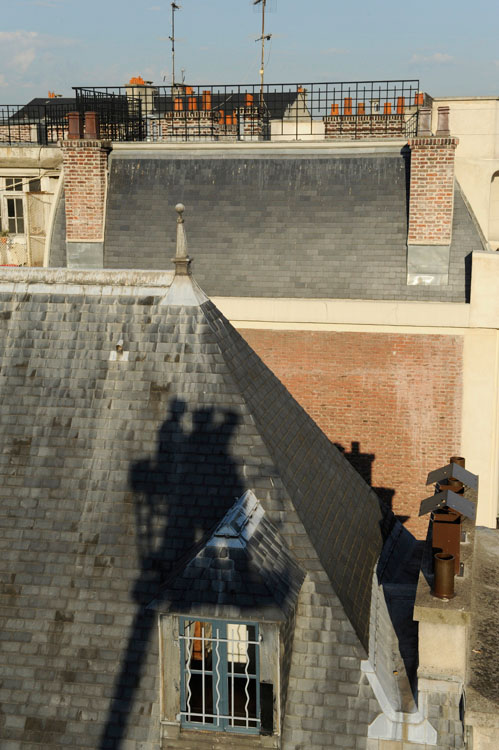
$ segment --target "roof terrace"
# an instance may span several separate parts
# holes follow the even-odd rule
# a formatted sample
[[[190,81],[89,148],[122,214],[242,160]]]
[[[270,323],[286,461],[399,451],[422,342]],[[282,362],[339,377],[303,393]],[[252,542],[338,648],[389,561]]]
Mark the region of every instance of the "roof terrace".
[[[114,141],[176,142],[195,141],[311,141],[409,137],[416,134],[419,109],[427,103],[428,97],[419,91],[419,80],[404,80],[247,85],[190,85],[158,86],[133,79],[128,85],[108,87],[74,87],[75,97],[71,99],[36,99],[25,105],[0,105],[0,144],[53,143],[67,138],[83,136],[82,124],[84,112],[98,113],[99,131],[95,135]],[[69,115],[75,113],[72,127]]]

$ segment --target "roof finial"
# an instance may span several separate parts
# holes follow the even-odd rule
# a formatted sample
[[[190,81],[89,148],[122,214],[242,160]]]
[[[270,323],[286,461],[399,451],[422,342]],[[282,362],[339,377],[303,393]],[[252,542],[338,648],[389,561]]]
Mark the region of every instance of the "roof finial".
[[[179,275],[187,275],[191,273],[189,267],[191,260],[187,254],[187,243],[185,231],[183,213],[186,207],[181,203],[179,203],[174,207],[178,214],[177,223],[176,248],[176,254],[173,260],[175,267],[175,273]]]

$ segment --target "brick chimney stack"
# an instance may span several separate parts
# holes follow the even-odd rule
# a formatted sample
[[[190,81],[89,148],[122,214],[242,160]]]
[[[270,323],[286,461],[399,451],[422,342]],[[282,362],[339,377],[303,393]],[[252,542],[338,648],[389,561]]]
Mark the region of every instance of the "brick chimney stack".
[[[76,120],[67,140],[62,142],[66,211],[66,246],[68,267],[103,268],[103,250],[106,194],[107,190],[107,166],[108,156],[111,146],[110,142],[100,140],[98,116],[94,111],[85,114],[85,134],[82,138],[81,125]]]
[[[433,136],[430,129],[431,117],[431,110],[424,108],[420,110],[418,136],[408,140],[411,152],[408,242],[408,284],[432,284],[439,285],[448,283],[449,256],[452,233],[454,198],[454,173],[455,151],[459,140],[450,136],[448,107],[439,107],[437,133]]]

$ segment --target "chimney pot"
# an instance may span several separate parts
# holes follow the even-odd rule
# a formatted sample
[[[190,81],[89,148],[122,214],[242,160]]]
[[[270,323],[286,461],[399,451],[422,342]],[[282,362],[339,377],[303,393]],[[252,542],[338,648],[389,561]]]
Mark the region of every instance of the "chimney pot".
[[[76,111],[77,112],[69,112],[67,116],[68,118],[68,140],[77,140],[82,139],[83,135],[83,123],[81,113]]]
[[[450,111],[448,106],[438,107],[438,113],[437,130],[436,135],[445,137],[450,135],[449,122],[449,111]]]
[[[211,91],[209,90],[203,90],[202,95],[202,109],[205,110],[211,110],[212,106],[212,98]]]
[[[418,119],[418,136],[431,136],[431,109],[427,107],[423,107],[419,110]]]
[[[434,555],[434,580],[433,595],[439,598],[446,600],[450,599],[454,597],[454,556],[447,553],[438,553]]]
[[[99,114],[96,112],[85,112],[84,129],[84,135],[85,139],[96,140],[100,138],[100,127]]]

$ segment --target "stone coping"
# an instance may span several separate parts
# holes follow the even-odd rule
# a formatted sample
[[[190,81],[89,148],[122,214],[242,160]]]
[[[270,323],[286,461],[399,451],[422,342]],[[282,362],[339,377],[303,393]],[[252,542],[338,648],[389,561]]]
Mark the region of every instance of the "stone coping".
[[[92,294],[100,295],[105,294],[130,294],[140,296],[144,294],[158,294],[163,295],[170,286],[174,275],[173,271],[86,269],[8,267],[0,267],[0,292],[23,293],[21,292],[40,293]]]
[[[149,151],[174,151],[183,152],[188,151],[228,152],[232,154],[242,151],[249,151],[253,153],[263,153],[289,151],[295,154],[302,152],[308,155],[313,151],[326,152],[324,155],[339,153],[367,153],[380,154],[392,153],[400,155],[401,149],[408,144],[407,138],[403,139],[396,137],[392,139],[366,139],[334,142],[330,140],[314,141],[272,141],[264,142],[260,141],[252,142],[248,141],[230,142],[198,142],[194,141],[185,143],[173,142],[112,142],[113,153],[128,152],[134,152],[138,154]]]

